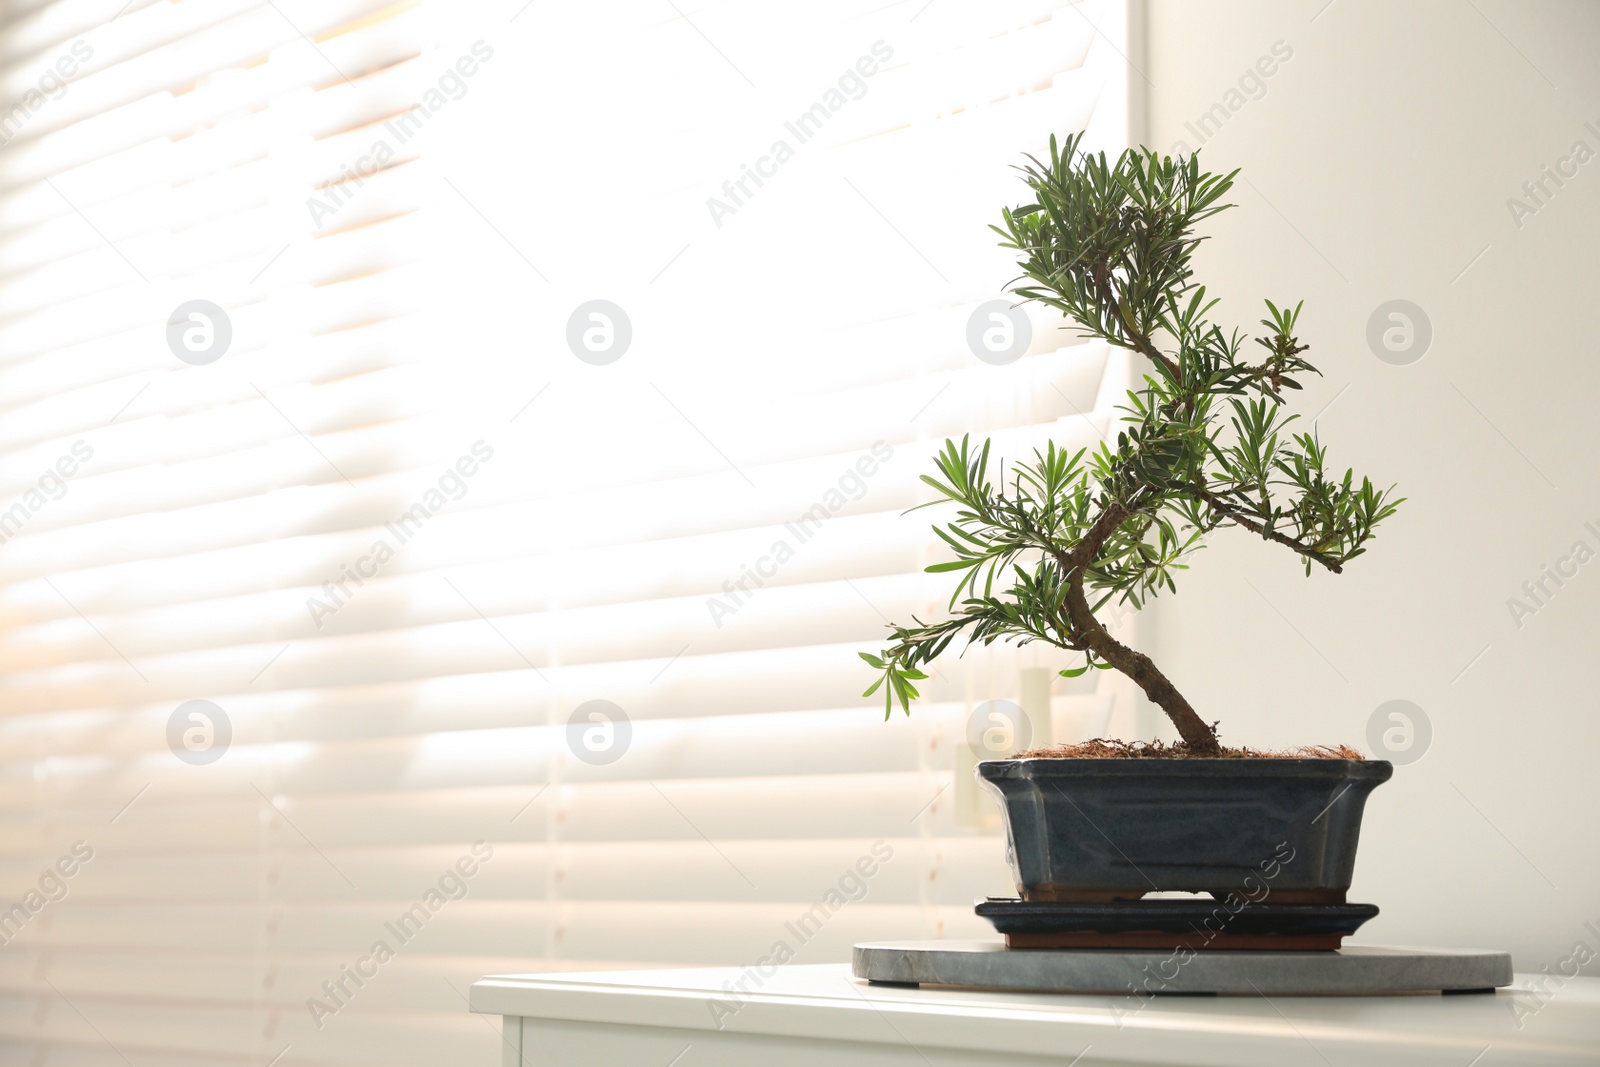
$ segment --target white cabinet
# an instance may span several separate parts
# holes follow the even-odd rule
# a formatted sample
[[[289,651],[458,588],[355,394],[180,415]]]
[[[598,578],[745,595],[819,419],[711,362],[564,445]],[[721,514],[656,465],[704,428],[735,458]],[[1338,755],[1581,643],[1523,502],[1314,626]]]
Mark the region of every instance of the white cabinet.
[[[765,977],[752,969],[697,969],[488,977],[472,986],[472,1010],[505,1016],[505,1067],[1031,1067],[1133,1067],[1415,1067],[1496,1067],[1600,1064],[1600,979],[1573,979],[1545,994],[1531,991],[1525,976],[1516,988],[1489,994],[1364,997],[1163,997],[1144,1002],[1123,998],[870,986],[852,978],[846,965],[786,966]]]

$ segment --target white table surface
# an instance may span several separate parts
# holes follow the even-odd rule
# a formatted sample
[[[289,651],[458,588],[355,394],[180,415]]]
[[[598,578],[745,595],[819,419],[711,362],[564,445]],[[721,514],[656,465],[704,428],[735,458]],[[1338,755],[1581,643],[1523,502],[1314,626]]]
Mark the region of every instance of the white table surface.
[[[1543,995],[1529,991],[1530,976],[1518,975],[1518,987],[1489,994],[1341,997],[1157,997],[1145,1003],[1112,997],[873,986],[857,979],[843,964],[780,967],[756,989],[748,971],[726,968],[494,976],[473,984],[471,1010],[505,1016],[505,1065],[671,1067],[814,1067],[818,1064],[934,1067],[1176,1065],[1195,1067],[1336,1067],[1600,1065],[1600,979],[1575,978]],[[750,991],[739,1004],[724,986],[742,979]]]

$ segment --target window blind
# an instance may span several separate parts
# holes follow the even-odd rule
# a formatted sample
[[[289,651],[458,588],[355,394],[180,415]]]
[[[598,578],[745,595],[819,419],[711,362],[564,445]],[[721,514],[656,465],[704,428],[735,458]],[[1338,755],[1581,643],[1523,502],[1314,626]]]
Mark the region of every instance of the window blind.
[[[1007,165],[1073,129],[1113,152],[1127,142],[1126,12],[1118,1],[874,5],[397,3],[376,0],[9,4],[1,30],[0,176],[0,1050],[34,1063],[493,1064],[498,1024],[466,1013],[465,988],[483,973],[703,964],[766,965],[843,959],[856,939],[983,935],[971,899],[1010,888],[995,830],[969,793],[968,719],[990,699],[1027,703],[1066,736],[1132,713],[1126,692],[1040,679],[1060,665],[1039,650],[982,650],[943,664],[913,716],[882,723],[857,654],[883,641],[886,621],[941,611],[947,583],[920,570],[941,557],[919,476],[946,435],[987,434],[1013,459],[1049,439],[1076,449],[1112,432],[1126,362],[1029,308],[1026,348],[986,362],[974,349],[1011,267],[985,226],[1021,189]]]

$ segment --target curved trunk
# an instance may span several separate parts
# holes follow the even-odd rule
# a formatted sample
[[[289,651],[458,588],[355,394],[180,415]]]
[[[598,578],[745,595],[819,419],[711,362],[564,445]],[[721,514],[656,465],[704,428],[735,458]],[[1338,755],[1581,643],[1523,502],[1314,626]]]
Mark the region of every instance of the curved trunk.
[[[1109,535],[1129,514],[1121,505],[1111,505],[1069,555],[1057,555],[1057,561],[1066,571],[1067,588],[1065,602],[1075,634],[1101,659],[1133,680],[1169,718],[1190,750],[1208,754],[1220,753],[1220,746],[1213,728],[1205,723],[1150,658],[1114,638],[1095,617],[1088,604],[1084,589],[1084,570]]]
[[[1066,603],[1075,627],[1095,654],[1138,684],[1152,702],[1158,705],[1173,723],[1186,745],[1193,751],[1205,753],[1221,752],[1214,730],[1201,719],[1175,687],[1148,657],[1112,637],[1091,613],[1083,591],[1080,568],[1069,580]]]

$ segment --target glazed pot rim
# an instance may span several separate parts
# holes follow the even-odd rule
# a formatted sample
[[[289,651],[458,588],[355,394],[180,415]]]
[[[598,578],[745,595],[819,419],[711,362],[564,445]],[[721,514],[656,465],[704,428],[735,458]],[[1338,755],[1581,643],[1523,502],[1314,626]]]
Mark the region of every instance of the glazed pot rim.
[[[1387,760],[1330,758],[1240,758],[1070,757],[1021,757],[978,761],[976,770],[985,779],[1011,778],[1123,776],[1190,777],[1213,779],[1241,778],[1246,779],[1274,777],[1389,780],[1393,773],[1393,764]]]

